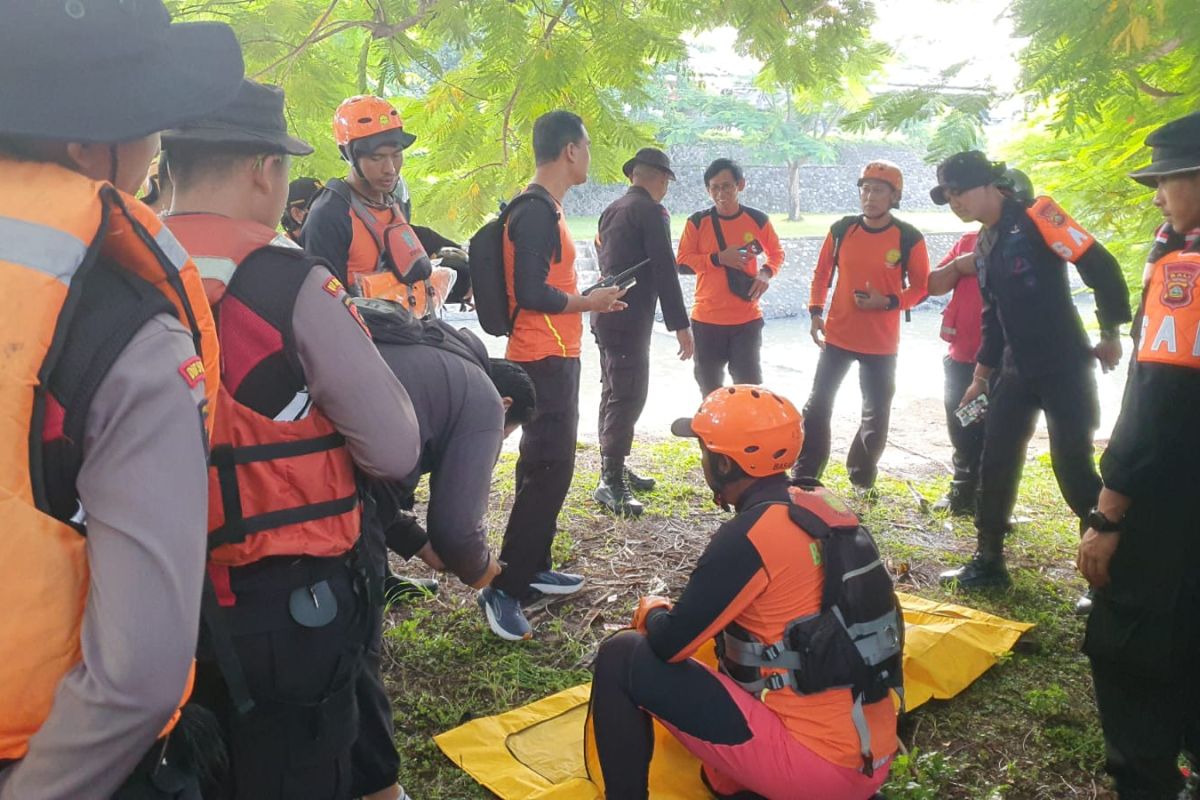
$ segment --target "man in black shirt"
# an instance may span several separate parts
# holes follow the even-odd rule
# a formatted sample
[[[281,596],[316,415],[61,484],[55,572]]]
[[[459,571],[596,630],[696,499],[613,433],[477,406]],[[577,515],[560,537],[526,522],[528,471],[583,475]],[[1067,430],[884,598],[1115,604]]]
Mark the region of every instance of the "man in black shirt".
[[[1117,423],[1100,464],[1104,485],[1079,548],[1078,567],[1095,589],[1095,607],[1089,618],[1083,650],[1090,658],[1107,753],[1106,770],[1113,776],[1121,799],[1200,797],[1196,771],[1200,761],[1200,687],[1196,678],[1200,647],[1200,549],[1194,499],[1200,467],[1200,427],[1194,418],[1200,399],[1200,245],[1181,239],[1156,249],[1158,257],[1146,273],[1141,330]],[[1200,228],[1200,113],[1194,113],[1156,130],[1145,142],[1153,147],[1153,162],[1130,177],[1157,190],[1153,200],[1176,232]],[[1186,790],[1177,764],[1182,749],[1193,771]]]
[[[1000,371],[989,403],[980,478],[981,489],[976,521],[978,549],[966,566],[943,573],[941,579],[969,589],[1010,583],[1003,557],[1003,542],[1015,502],[1027,445],[1034,432],[1039,411],[1046,414],[1053,468],[1065,500],[1081,522],[1095,503],[1101,486],[1093,460],[1093,435],[1100,419],[1093,363],[1098,359],[1105,371],[1115,368],[1122,356],[1117,327],[1131,320],[1128,290],[1116,259],[1047,197],[1038,198],[1031,207],[1003,194],[997,184],[1004,176],[1004,164],[990,162],[982,152],[969,151],[950,157],[938,167],[939,184],[930,192],[935,204],[951,204],[960,217],[984,223],[976,249],[976,262],[984,304],[981,343],[973,380],[963,397],[963,406],[986,392],[994,369]],[[1074,306],[1065,262],[1074,262],[1085,283],[1094,290],[1102,341],[1093,349]],[[1090,603],[1084,599],[1077,610],[1085,613]]]
[[[629,307],[621,314],[591,314],[591,327],[600,352],[602,388],[599,412],[599,437],[602,459],[601,480],[592,497],[615,515],[639,516],[644,508],[630,490],[647,491],[654,488],[654,479],[636,476],[624,465],[633,443],[635,425],[646,403],[649,379],[649,353],[656,303],[661,303],[665,326],[677,336],[680,360],[690,359],[694,346],[687,312],[680,289],[670,231],[670,214],[661,203],[675,177],[667,154],[657,148],[642,148],[622,168],[632,184],[626,194],[608,206],[601,215],[596,240],[601,274],[606,277],[617,275],[647,259],[651,262],[636,272],[637,281],[623,297]]]

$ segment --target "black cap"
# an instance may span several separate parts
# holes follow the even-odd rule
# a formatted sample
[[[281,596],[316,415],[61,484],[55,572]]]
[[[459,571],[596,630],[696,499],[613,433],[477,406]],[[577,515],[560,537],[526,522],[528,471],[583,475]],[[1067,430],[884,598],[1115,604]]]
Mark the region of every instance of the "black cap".
[[[946,159],[937,168],[938,185],[931,189],[930,196],[933,202],[938,205],[946,205],[949,201],[946,191],[963,192],[977,187],[995,183],[1003,177],[1006,169],[1004,162],[992,162],[980,151],[972,150],[956,154]]]
[[[302,177],[289,182],[288,207],[306,207],[312,199],[323,187],[323,182],[311,177]]]
[[[241,50],[231,28],[223,23],[172,23],[162,0],[18,0],[4,3],[0,15],[0,103],[0,133],[43,140],[113,143],[139,138],[199,117],[228,102],[237,90],[244,71]]]
[[[1170,122],[1151,133],[1145,140],[1146,145],[1152,147],[1152,159],[1149,165],[1129,175],[1136,181],[1151,188],[1157,187],[1159,177],[1196,171],[1200,171],[1200,111]]]
[[[671,180],[676,180],[676,176],[671,167],[669,156],[663,151],[657,148],[647,147],[638,150],[634,157],[628,160],[623,166],[623,172],[627,178],[631,177],[634,166],[641,164],[655,168],[666,173]]]
[[[163,145],[168,148],[172,144],[189,142],[200,143],[255,145],[261,146],[264,152],[280,152],[300,156],[312,154],[313,148],[304,141],[288,135],[284,111],[284,93],[279,88],[244,80],[237,94],[230,103],[200,119],[163,133]]]

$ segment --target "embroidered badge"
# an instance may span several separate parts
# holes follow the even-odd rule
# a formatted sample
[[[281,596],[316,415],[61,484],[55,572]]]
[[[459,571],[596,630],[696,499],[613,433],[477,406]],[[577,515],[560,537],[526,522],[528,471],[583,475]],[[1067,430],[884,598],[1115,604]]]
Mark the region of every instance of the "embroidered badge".
[[[887,251],[885,255],[885,260],[888,266],[894,267],[898,264],[901,258],[901,253],[899,249],[894,248]]]
[[[324,290],[332,296],[337,297],[340,293],[344,291],[344,287],[341,281],[335,277],[331,277],[324,285]]]
[[[1181,308],[1190,305],[1193,299],[1193,291],[1197,277],[1200,273],[1200,264],[1175,262],[1164,265],[1164,285],[1161,301],[1163,305],[1172,308]]]
[[[181,364],[179,368],[179,372],[189,387],[193,389],[205,379],[205,369],[202,359],[198,356],[192,356]]]

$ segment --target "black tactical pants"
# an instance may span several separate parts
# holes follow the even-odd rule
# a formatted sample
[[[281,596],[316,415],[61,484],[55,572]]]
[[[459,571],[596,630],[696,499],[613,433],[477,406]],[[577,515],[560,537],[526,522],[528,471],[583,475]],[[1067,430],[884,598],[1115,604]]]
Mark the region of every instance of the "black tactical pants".
[[[646,403],[649,380],[649,340],[643,343],[606,343],[597,338],[600,358],[602,388],[599,409],[598,430],[601,453],[604,458],[625,458],[630,454],[636,425]]]
[[[705,323],[692,320],[691,324],[695,343],[694,360],[694,373],[703,398],[725,384],[725,371],[727,365],[732,384],[762,384],[761,357],[762,331],[765,322],[761,319],[737,325],[721,325]]]

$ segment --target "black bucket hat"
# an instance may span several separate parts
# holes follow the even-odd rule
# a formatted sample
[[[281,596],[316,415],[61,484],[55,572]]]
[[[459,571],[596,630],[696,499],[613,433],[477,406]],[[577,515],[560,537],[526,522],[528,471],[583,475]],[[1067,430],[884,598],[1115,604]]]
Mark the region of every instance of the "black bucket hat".
[[[194,121],[163,133],[163,143],[166,148],[178,143],[204,143],[261,146],[264,152],[281,152],[299,156],[310,155],[314,150],[309,144],[288,134],[284,110],[284,94],[281,89],[244,79],[238,92],[230,103]]]
[[[643,164],[665,172],[671,180],[676,180],[676,176],[671,167],[669,156],[663,151],[657,148],[647,147],[638,150],[634,157],[625,162],[622,169],[625,176],[629,179],[636,164]]]
[[[1152,188],[1157,187],[1159,178],[1176,174],[1200,171],[1200,112],[1196,112],[1173,121],[1153,131],[1145,140],[1145,145],[1152,147],[1152,159],[1149,165],[1130,174],[1135,181]]]
[[[21,0],[4,3],[0,17],[0,134],[44,140],[113,143],[139,138],[199,117],[230,101],[245,73],[241,50],[231,28],[223,23],[172,23],[162,0]]]
[[[1004,177],[1006,166],[1003,162],[991,162],[982,151],[972,150],[962,152],[949,157],[940,164],[937,169],[938,184],[930,192],[931,200],[938,205],[945,205],[950,203],[946,191],[962,192],[978,187],[995,183]]]

